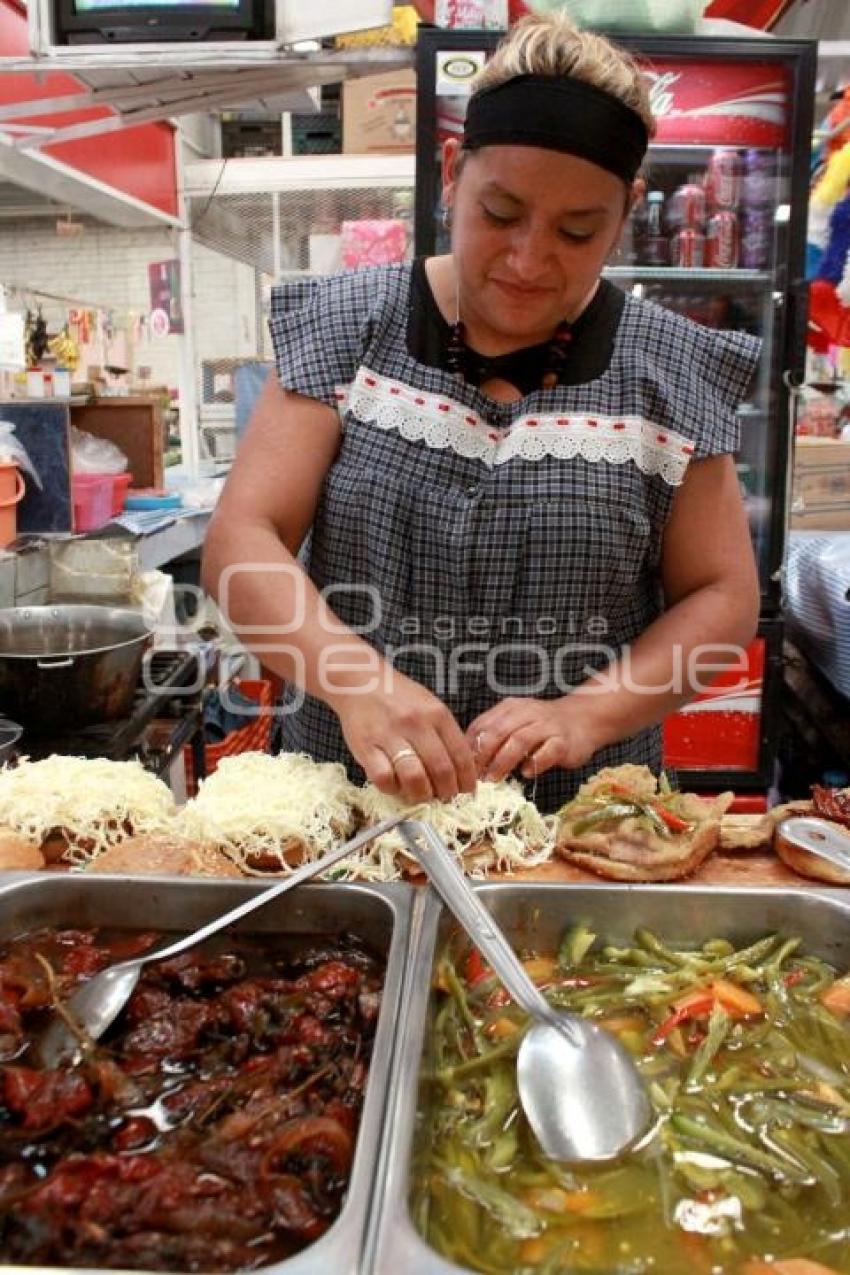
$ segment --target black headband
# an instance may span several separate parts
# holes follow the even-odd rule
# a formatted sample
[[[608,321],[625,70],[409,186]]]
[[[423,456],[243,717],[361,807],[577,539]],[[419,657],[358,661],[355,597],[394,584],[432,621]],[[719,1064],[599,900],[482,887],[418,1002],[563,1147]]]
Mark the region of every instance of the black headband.
[[[582,80],[567,77],[520,75],[474,94],[470,99],[463,133],[463,148],[471,150],[491,145],[519,145],[539,147],[572,154],[598,165],[630,184],[638,172],[649,142],[648,128],[638,114],[612,94]]]

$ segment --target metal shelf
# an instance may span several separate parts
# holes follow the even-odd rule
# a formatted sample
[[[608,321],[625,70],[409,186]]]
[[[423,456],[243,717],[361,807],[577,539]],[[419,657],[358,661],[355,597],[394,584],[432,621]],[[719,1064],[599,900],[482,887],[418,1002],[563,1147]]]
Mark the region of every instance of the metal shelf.
[[[702,156],[709,156],[716,150],[721,149],[718,145],[705,143],[649,143],[648,155],[650,162],[655,158],[661,161],[676,162],[687,162]],[[746,150],[776,154],[775,148],[753,145],[737,145],[731,142],[728,147],[723,148],[737,151]]]
[[[257,158],[215,159],[186,165],[184,176],[184,192],[187,198],[196,198],[253,195],[307,191],[412,187],[415,179],[415,156],[411,153],[402,155],[333,155]]]
[[[689,281],[704,283],[764,284],[772,281],[771,272],[742,269],[689,268],[677,267],[626,266],[605,267],[604,274],[612,279],[628,279],[636,281],[666,282]]]
[[[247,46],[183,45],[132,56],[136,46],[106,46],[106,53],[88,51],[66,57],[0,57],[0,73],[73,71],[81,92],[0,106],[0,118],[17,134],[14,147],[32,149],[156,120],[172,119],[184,114],[251,106],[274,113],[293,110],[311,113],[318,107],[313,91],[319,86],[410,65],[414,54],[410,48],[369,48],[298,53],[271,42]],[[39,116],[90,110],[94,107],[106,107],[115,113],[111,118],[88,120],[60,127],[41,128],[34,122]]]

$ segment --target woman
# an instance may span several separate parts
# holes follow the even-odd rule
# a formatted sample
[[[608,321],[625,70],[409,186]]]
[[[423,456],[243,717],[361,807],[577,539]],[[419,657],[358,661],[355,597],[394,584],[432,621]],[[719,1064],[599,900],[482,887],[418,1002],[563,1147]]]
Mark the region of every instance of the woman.
[[[595,768],[632,761],[660,767],[660,720],[690,696],[701,649],[744,646],[754,633],[759,605],[756,572],[732,458],[737,443],[736,408],[756,364],[758,341],[744,334],[712,332],[621,292],[599,276],[643,187],[638,173],[653,127],[645,86],[631,59],[608,43],[556,16],[519,22],[485,70],[470,103],[463,141],[444,147],[444,202],[452,230],[451,255],[277,289],[271,321],[279,379],[270,378],[209,530],[204,575],[237,631],[290,686],[283,747],[348,762],[352,774],[412,802],[472,789],[477,775],[533,779],[540,808],[556,809]],[[294,559],[311,528],[304,572]]]

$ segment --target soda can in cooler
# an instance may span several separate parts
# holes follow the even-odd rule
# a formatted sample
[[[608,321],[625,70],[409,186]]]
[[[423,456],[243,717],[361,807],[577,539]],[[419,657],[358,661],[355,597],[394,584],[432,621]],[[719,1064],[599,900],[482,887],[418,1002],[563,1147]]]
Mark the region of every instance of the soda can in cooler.
[[[731,210],[721,208],[714,212],[708,222],[706,238],[705,264],[710,267],[720,269],[734,269],[739,265],[740,245],[740,233],[737,215]]]
[[[701,231],[690,226],[685,226],[673,236],[671,244],[671,265],[679,267],[692,268],[698,268],[704,266],[704,254],[705,240]]]
[[[746,208],[741,211],[740,226],[740,265],[746,269],[761,270],[769,269],[771,263],[774,227],[774,213],[772,208]]]
[[[703,187],[695,182],[688,182],[675,190],[667,202],[666,216],[668,226],[673,232],[688,226],[702,232],[705,223],[706,213],[706,196]]]
[[[752,148],[745,151],[743,165],[742,201],[745,206],[752,208],[769,207],[775,206],[776,182],[776,154],[772,151]]]
[[[646,197],[644,214],[647,235],[664,235],[665,228],[664,194],[660,191],[650,191]]]
[[[736,209],[741,201],[743,178],[743,167],[740,152],[730,149],[715,149],[712,154],[709,162],[706,181],[712,206],[716,209]]]
[[[664,235],[650,234],[643,237],[641,242],[637,259],[639,264],[654,267],[667,267],[670,263],[670,246],[668,237]]]

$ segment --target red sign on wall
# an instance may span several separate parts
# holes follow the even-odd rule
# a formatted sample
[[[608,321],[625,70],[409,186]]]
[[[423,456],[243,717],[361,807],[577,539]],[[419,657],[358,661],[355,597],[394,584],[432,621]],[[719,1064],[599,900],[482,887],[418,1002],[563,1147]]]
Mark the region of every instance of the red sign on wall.
[[[155,321],[153,316],[163,316],[158,321],[162,326],[162,330],[153,332],[156,336],[171,333],[183,333],[184,325],[181,304],[180,269],[179,258],[148,264],[152,325]]]

